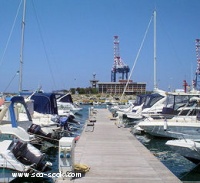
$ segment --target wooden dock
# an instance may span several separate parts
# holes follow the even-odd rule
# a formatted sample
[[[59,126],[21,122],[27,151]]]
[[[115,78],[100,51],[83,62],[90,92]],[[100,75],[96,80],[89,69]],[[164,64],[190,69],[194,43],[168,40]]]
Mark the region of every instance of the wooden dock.
[[[89,124],[85,129],[76,145],[75,152],[75,162],[85,164],[90,167],[90,171],[85,174],[85,176],[71,180],[60,180],[57,182],[62,183],[70,182],[79,183],[146,183],[180,183],[181,181],[169,170],[142,144],[130,133],[129,129],[125,128],[119,128],[115,125],[116,121],[111,119],[111,114],[109,110],[105,109],[97,109],[97,112],[90,118],[92,122],[88,122]],[[94,126],[92,125],[94,122]]]

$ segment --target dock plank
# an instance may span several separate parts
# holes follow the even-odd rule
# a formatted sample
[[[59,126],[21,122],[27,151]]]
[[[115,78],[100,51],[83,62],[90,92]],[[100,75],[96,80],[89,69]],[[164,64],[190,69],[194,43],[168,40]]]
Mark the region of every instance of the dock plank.
[[[89,172],[86,173],[84,177],[71,180],[67,180],[59,181],[59,183],[65,182],[84,183],[136,183],[140,182],[145,183],[180,183],[181,181],[169,170],[165,166],[142,144],[130,133],[129,129],[125,128],[118,128],[115,124],[116,121],[110,120],[111,116],[110,112],[106,109],[98,109],[95,115],[96,121],[94,125],[94,132],[83,132],[80,139],[77,143],[75,150],[75,162],[78,163],[87,164],[91,168]]]

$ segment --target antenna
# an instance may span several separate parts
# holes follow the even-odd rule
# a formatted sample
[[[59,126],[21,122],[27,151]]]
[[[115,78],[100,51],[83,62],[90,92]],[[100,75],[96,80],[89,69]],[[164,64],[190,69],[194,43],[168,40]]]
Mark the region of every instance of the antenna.
[[[154,16],[154,90],[157,89],[157,74],[156,76],[157,72],[156,63],[157,63],[156,48],[156,11],[155,9],[153,14]]]

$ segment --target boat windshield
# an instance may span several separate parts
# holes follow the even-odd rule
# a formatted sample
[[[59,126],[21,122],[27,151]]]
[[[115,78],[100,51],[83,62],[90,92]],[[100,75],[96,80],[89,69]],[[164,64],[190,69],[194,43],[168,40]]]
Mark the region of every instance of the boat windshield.
[[[188,95],[168,95],[167,98],[166,102],[165,107],[170,108],[176,110],[180,108],[181,107],[182,107],[188,103],[189,99],[194,96]]]
[[[147,95],[144,103],[143,108],[150,108],[151,107],[157,102],[163,98],[165,97],[159,94],[149,94],[151,95]]]
[[[138,95],[136,98],[135,103],[134,101],[134,106],[138,106],[142,104],[143,103],[144,103],[146,96],[147,95]]]

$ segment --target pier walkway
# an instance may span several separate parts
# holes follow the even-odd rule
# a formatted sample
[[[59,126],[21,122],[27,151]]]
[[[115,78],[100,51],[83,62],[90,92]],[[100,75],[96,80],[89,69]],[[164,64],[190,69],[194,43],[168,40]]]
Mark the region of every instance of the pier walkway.
[[[129,129],[125,128],[119,128],[115,125],[116,121],[110,119],[111,115],[110,111],[106,109],[94,109],[97,111],[95,115],[96,121],[94,124],[94,131],[92,131],[93,126],[86,126],[86,127],[77,143],[75,150],[75,162],[85,164],[90,167],[90,171],[86,173],[84,177],[71,180],[59,180],[59,183],[69,182],[80,183],[180,183],[181,181],[169,170],[144,146],[130,133]]]

